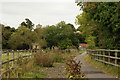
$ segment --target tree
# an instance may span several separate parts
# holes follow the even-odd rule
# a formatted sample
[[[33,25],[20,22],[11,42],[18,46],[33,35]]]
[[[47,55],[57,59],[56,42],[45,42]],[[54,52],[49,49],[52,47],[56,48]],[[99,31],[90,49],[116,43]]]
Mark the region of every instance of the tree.
[[[34,24],[27,18],[26,18],[24,23],[24,20],[21,24],[21,26],[24,26],[30,29],[33,29]]]
[[[51,26],[47,25],[49,26],[47,26],[44,28],[45,32],[45,39],[47,43],[47,46],[51,48],[53,47],[51,46],[57,46],[57,42],[59,40],[57,38],[58,28],[53,25]]]
[[[45,32],[44,28],[40,27],[38,28],[37,28],[33,31],[35,32],[37,36],[36,35],[36,39],[35,43],[37,43],[38,44],[40,48],[46,48],[47,42],[46,44],[45,36]]]
[[[86,41],[94,44],[90,44],[93,45],[99,48],[118,49],[120,49],[120,43],[119,38],[120,40],[119,36],[120,32],[120,19],[119,21],[120,14],[117,13],[120,11],[120,6],[119,8],[120,3],[114,2],[98,2],[100,3],[94,2],[95,3],[89,2],[85,2],[87,3],[80,3],[78,4],[81,8],[83,11],[83,13],[82,14],[77,16],[76,18],[76,22],[79,26],[80,24],[80,29],[82,32],[85,37],[86,35]]]
[[[10,49],[10,45],[8,44],[8,40],[9,40],[13,32],[15,32],[15,28],[12,28],[9,26],[0,25],[2,26],[2,48],[5,49]]]
[[[66,39],[59,41],[58,45],[60,49],[66,49],[70,47],[71,45],[72,47],[72,41],[71,40],[67,38],[68,39]]]
[[[65,49],[71,47],[69,46],[74,46],[78,47],[78,45],[80,41],[79,42],[80,37],[79,39],[78,34],[73,33],[75,32],[75,29],[73,25],[69,23],[70,24],[67,24],[63,21],[59,22],[58,24],[50,26],[46,26],[45,29],[46,34],[45,35],[45,39],[47,43],[47,46],[51,48],[51,47],[56,46],[57,46],[62,49]]]
[[[12,34],[8,42],[11,46],[12,49],[30,49],[32,46],[32,42],[33,44],[36,40],[36,33],[33,31],[32,31],[24,26],[20,26],[17,30],[17,31]]]

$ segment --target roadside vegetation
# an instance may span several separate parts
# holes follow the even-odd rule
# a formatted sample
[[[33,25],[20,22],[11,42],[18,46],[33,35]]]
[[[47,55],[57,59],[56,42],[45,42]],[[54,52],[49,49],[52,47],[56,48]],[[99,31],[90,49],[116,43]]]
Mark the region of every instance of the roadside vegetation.
[[[9,77],[14,78],[46,78],[47,74],[46,73],[48,68],[51,69],[55,69],[53,68],[62,63],[65,63],[65,59],[66,61],[70,55],[74,55],[79,52],[77,50],[73,51],[63,50],[59,50],[59,54],[58,51],[50,50],[52,51],[44,51],[42,50],[38,52],[33,56],[29,58],[21,59],[14,62],[14,65],[12,69],[11,76]],[[3,69],[2,67],[3,71],[2,69],[3,72],[9,69],[7,66],[8,66],[8,64],[3,65]],[[9,63],[9,67],[10,66],[12,66],[12,63]],[[8,77],[4,75],[3,78],[7,78]],[[60,67],[62,67],[61,65]]]

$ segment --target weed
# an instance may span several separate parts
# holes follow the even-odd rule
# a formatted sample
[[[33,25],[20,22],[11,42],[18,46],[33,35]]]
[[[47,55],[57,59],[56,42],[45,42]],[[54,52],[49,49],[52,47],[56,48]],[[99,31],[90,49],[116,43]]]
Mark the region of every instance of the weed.
[[[67,71],[69,76],[67,77],[72,78],[83,78],[84,76],[84,75],[81,71],[81,65],[80,61],[78,62],[76,62],[73,58],[76,56],[69,56],[71,57],[67,60],[66,61],[66,71]]]

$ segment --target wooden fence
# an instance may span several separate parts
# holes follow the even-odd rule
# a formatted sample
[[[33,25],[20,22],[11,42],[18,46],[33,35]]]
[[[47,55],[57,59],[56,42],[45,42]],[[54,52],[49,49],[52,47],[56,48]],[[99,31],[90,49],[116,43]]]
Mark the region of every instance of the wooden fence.
[[[2,58],[2,63],[1,61],[0,65],[2,65],[2,70],[5,66],[3,65],[6,65],[7,68],[4,72],[3,70],[1,74],[0,75],[1,78],[3,75],[6,75],[9,79],[10,75],[10,71],[13,69],[15,61],[25,58],[30,57],[33,55],[35,54],[33,53],[35,53],[39,50],[19,50],[13,51],[15,50],[8,51],[10,50],[4,50],[6,51],[2,51],[2,56],[1,54]]]
[[[112,65],[118,67],[120,67],[120,50],[107,50],[103,49],[100,49],[96,50],[88,50],[89,54],[90,54],[91,58],[95,59],[97,61],[107,64]]]

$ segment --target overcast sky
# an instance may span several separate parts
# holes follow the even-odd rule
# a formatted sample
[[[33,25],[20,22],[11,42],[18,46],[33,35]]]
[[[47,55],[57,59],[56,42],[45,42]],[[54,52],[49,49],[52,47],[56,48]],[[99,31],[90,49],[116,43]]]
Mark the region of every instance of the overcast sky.
[[[0,0],[0,23],[11,26],[11,27],[15,27],[17,28],[22,21],[24,21],[25,18],[29,18],[35,25],[40,24],[44,26],[47,25],[52,25],[56,24],[61,21],[65,21],[67,23],[71,23],[75,25],[73,26],[76,26],[74,22],[75,22],[75,17],[79,14],[81,13],[80,8],[75,4],[75,0]]]

